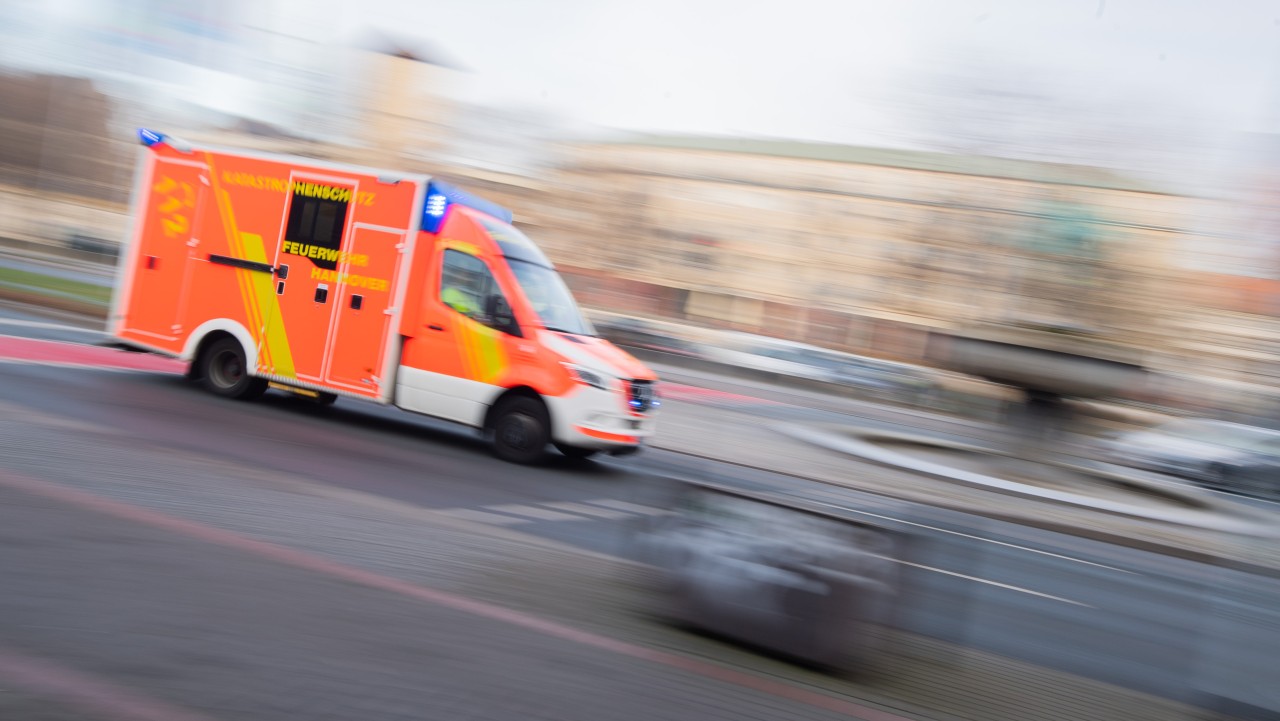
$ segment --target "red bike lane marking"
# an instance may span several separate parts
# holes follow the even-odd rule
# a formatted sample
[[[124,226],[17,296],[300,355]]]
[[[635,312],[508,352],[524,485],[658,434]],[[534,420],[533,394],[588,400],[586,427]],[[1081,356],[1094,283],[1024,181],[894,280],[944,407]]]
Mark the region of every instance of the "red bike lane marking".
[[[662,399],[698,403],[729,402],[746,403],[760,405],[784,405],[779,402],[742,394],[667,382],[659,382],[659,394]]]
[[[165,703],[120,685],[11,649],[0,647],[0,678],[36,694],[50,698],[61,704],[90,712],[96,717],[114,718],[123,721],[213,721],[211,717]]]
[[[908,717],[866,706],[846,699],[750,672],[736,669],[710,661],[632,643],[572,627],[556,621],[475,598],[416,584],[270,542],[257,540],[228,530],[73,489],[54,482],[0,470],[0,485],[153,528],[159,529],[304,570],[410,598],[604,651],[677,669],[710,679],[866,721],[911,721]]]
[[[131,352],[110,348],[68,342],[0,335],[0,362],[16,362],[40,365],[178,373],[185,372],[186,364],[178,360],[152,354]]]
[[[68,367],[177,373],[185,373],[186,363],[170,358],[147,353],[136,353],[117,349],[69,342],[0,335],[0,362],[15,362]],[[667,382],[662,382],[659,387],[661,399],[697,403],[731,402],[757,404],[781,405],[777,402],[741,394]]]

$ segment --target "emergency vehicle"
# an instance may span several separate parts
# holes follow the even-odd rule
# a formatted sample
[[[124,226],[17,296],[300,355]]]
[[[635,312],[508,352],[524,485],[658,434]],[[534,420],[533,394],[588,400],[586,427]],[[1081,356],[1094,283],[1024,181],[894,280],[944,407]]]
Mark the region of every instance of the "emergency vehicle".
[[[365,399],[481,429],[500,458],[526,464],[541,459],[550,443],[570,457],[634,452],[653,434],[657,401],[654,372],[595,334],[550,261],[513,223],[510,211],[431,177],[221,148],[198,147],[143,128],[130,231],[119,265],[107,331],[119,343],[189,361],[189,375],[215,394],[238,399],[256,399],[273,386],[329,403],[340,396]]]

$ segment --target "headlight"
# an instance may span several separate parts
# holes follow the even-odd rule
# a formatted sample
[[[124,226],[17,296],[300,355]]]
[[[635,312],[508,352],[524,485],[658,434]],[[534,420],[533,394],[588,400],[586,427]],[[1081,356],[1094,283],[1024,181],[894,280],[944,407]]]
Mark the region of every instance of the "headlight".
[[[599,372],[591,370],[575,364],[564,362],[561,364],[567,369],[577,382],[602,390],[610,390],[611,379]]]

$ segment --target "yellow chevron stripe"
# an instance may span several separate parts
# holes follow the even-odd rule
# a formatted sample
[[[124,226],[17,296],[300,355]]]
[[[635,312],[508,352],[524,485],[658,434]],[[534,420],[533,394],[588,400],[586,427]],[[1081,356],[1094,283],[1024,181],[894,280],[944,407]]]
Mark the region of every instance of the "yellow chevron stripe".
[[[264,315],[265,334],[261,342],[270,361],[274,374],[287,377],[296,377],[295,367],[292,358],[278,296],[275,292],[275,276],[257,272],[245,271],[248,275],[256,305]],[[263,263],[269,262],[262,237],[258,234],[241,232],[240,235],[243,257],[248,260]]]
[[[254,287],[254,272],[244,269],[234,269],[245,309],[250,333],[258,347],[259,367],[273,367],[274,361],[270,347],[263,343],[264,322],[259,307],[259,298]],[[206,153],[206,162],[209,168],[212,189],[229,245],[233,257],[245,258],[245,243],[237,227],[229,194],[218,186],[218,176],[214,166],[212,154]],[[292,371],[292,362],[290,358],[289,366]],[[261,247],[260,237],[257,244]]]
[[[463,317],[458,317],[455,322],[456,336],[460,340],[459,349],[464,367],[465,378],[477,380],[477,363],[473,349],[473,340],[478,332],[475,322]]]
[[[500,332],[483,326],[474,339],[474,348],[479,375],[474,377],[486,383],[491,383],[496,380],[504,363],[504,354],[499,336]]]

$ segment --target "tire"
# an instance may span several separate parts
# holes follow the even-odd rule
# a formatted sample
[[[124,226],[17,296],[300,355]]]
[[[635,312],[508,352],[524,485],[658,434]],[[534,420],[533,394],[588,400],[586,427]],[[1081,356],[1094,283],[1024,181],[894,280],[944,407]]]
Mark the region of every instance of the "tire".
[[[249,374],[245,353],[239,342],[233,338],[223,338],[213,343],[200,357],[199,375],[205,389],[216,395],[239,400],[252,400],[264,394],[268,385],[265,379],[255,377]]]
[[[520,464],[532,464],[544,459],[546,454],[546,447],[550,440],[550,422],[546,408],[540,400],[524,396],[515,396],[502,401],[495,409],[491,429],[491,444],[496,456],[507,461]]]
[[[312,401],[317,405],[323,407],[328,407],[334,405],[337,399],[337,395],[332,393],[320,392]]]
[[[555,446],[558,451],[567,458],[578,460],[584,460],[590,458],[598,453],[598,449],[586,448],[564,444],[556,443]]]

